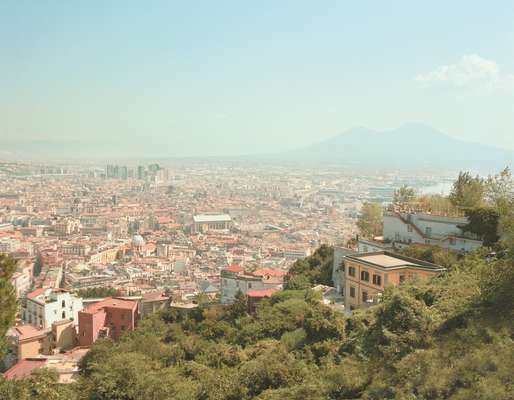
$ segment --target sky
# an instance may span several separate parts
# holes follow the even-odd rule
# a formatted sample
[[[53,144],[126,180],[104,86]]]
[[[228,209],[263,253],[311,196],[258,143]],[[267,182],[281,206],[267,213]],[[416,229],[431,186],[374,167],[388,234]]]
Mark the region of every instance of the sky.
[[[460,139],[514,149],[514,1],[502,1],[325,1],[321,0],[201,1],[114,1],[44,1],[8,0],[0,2],[0,141],[44,141],[85,143],[127,148],[151,154],[178,156],[235,155],[294,149],[337,135],[357,125],[385,131],[410,122],[422,122]]]

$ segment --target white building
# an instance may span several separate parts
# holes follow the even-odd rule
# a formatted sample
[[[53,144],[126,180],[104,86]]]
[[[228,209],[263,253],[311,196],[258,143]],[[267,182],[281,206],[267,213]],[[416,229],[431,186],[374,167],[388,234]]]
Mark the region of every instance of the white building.
[[[23,318],[25,322],[41,329],[47,329],[51,328],[54,322],[65,320],[70,320],[78,322],[78,312],[83,308],[82,299],[73,295],[68,291],[61,289],[40,288],[35,290],[27,295],[26,306],[23,314]]]
[[[469,251],[474,250],[482,246],[482,241],[471,235],[464,232],[459,228],[468,222],[466,217],[445,216],[435,215],[427,213],[399,211],[391,209],[384,211],[384,240],[394,242],[395,247],[400,247],[414,243],[438,246],[451,249],[457,251]]]
[[[193,216],[193,225],[192,229],[194,233],[201,232],[201,233],[206,232],[210,230],[226,230],[232,228],[232,220],[229,214],[202,214]]]
[[[336,290],[338,294],[344,295],[345,282],[344,263],[345,256],[357,253],[353,250],[340,246],[334,246],[334,253],[332,271],[332,278]]]
[[[229,304],[233,303],[238,292],[245,294],[250,290],[277,289],[282,289],[283,279],[286,274],[285,272],[266,268],[254,271],[253,273],[245,272],[243,268],[238,265],[230,265],[221,271],[221,284],[220,291],[221,295],[220,302],[223,304]]]
[[[21,297],[29,290],[32,283],[31,279],[31,275],[25,271],[16,271],[13,275],[11,282],[14,288],[17,299]]]

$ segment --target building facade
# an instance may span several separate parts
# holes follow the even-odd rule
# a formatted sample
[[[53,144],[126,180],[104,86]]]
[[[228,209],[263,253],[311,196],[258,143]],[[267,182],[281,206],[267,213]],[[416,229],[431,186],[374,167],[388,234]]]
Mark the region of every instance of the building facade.
[[[125,333],[134,330],[137,325],[138,319],[138,301],[127,300],[116,298],[107,298],[86,308],[80,312],[78,317],[79,331],[79,346],[90,346],[100,337],[108,337],[116,339]]]
[[[233,223],[230,215],[226,214],[202,214],[193,216],[193,222],[192,231],[195,233],[204,233],[210,230],[227,230],[232,228]]]
[[[384,252],[359,253],[351,255],[344,256],[345,294],[345,311],[351,311],[357,309],[371,306],[378,303],[385,289],[389,285],[397,285],[414,278],[424,279],[432,277],[444,271],[443,267],[430,263],[424,261],[398,255],[394,253]]]
[[[446,216],[435,215],[427,213],[418,213],[389,209],[384,212],[384,240],[394,242],[396,247],[407,246],[411,244],[422,244],[442,247],[457,251],[472,251],[482,246],[482,241],[475,237],[462,231],[461,226],[465,225],[468,221],[466,217]]]
[[[27,295],[26,306],[23,312],[23,320],[27,323],[36,327],[49,330],[54,322],[65,320],[78,321],[78,313],[83,307],[81,298],[77,297],[66,290],[62,289],[41,288],[35,290]]]
[[[237,293],[240,292],[245,295],[250,291],[255,291],[271,289],[281,290],[283,285],[283,280],[286,273],[281,271],[276,271],[268,269],[263,269],[252,272],[246,272],[243,268],[238,265],[230,265],[221,271],[221,285],[220,290],[221,296],[219,301],[223,304],[230,304],[235,301]]]

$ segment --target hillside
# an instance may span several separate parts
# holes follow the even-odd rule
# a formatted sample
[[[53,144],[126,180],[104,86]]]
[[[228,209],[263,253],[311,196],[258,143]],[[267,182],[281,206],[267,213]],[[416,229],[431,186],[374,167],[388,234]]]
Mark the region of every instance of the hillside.
[[[255,315],[248,315],[244,298],[229,308],[215,305],[194,312],[187,317],[171,311],[165,311],[143,320],[138,329],[116,342],[109,340],[99,341],[82,361],[82,376],[75,385],[59,387],[50,372],[42,371],[31,379],[15,385],[0,380],[0,399],[84,399],[107,400],[171,399],[198,400],[361,399],[510,399],[514,390],[514,335],[514,271],[511,259],[489,260],[481,253],[469,255],[452,265],[448,273],[429,282],[415,282],[388,289],[380,305],[347,318],[320,303],[317,295],[310,290],[285,290],[261,304]],[[316,261],[306,260],[295,268],[296,277],[305,275],[309,281],[323,279],[323,267],[333,254],[326,248],[314,256]]]

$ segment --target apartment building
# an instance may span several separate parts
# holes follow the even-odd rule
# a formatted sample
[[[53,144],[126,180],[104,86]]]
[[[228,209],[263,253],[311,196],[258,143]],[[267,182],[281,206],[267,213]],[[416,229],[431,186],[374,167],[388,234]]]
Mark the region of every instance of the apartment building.
[[[57,321],[66,320],[78,321],[78,313],[83,307],[81,298],[75,296],[68,291],[63,289],[47,288],[39,288],[28,294],[26,301],[26,306],[23,311],[23,320],[27,323],[39,328],[46,329],[51,328],[52,324]]]
[[[358,253],[344,256],[344,263],[345,299],[345,310],[350,311],[356,309],[370,306],[378,303],[385,289],[389,285],[397,285],[414,278],[425,279],[432,277],[444,271],[445,268],[431,263],[399,255],[385,251],[380,252]]]
[[[457,251],[472,251],[482,246],[482,241],[475,236],[462,231],[461,226],[465,225],[468,221],[466,217],[443,215],[437,215],[424,212],[412,212],[395,209],[389,209],[384,211],[384,240],[394,242],[395,246],[400,247],[412,244],[422,244],[442,247]]]
[[[135,301],[109,297],[84,309],[79,312],[78,320],[79,328],[79,346],[90,346],[100,337],[109,337],[114,339],[118,338],[126,332],[134,330],[138,321],[138,302]]]
[[[273,270],[268,268],[258,270],[251,272],[245,271],[241,266],[233,264],[227,267],[221,271],[221,289],[220,287],[221,297],[220,302],[223,304],[229,304],[233,303],[238,292],[240,292],[246,295],[249,291],[255,291],[271,289],[282,290],[283,281],[286,274],[284,271]]]

